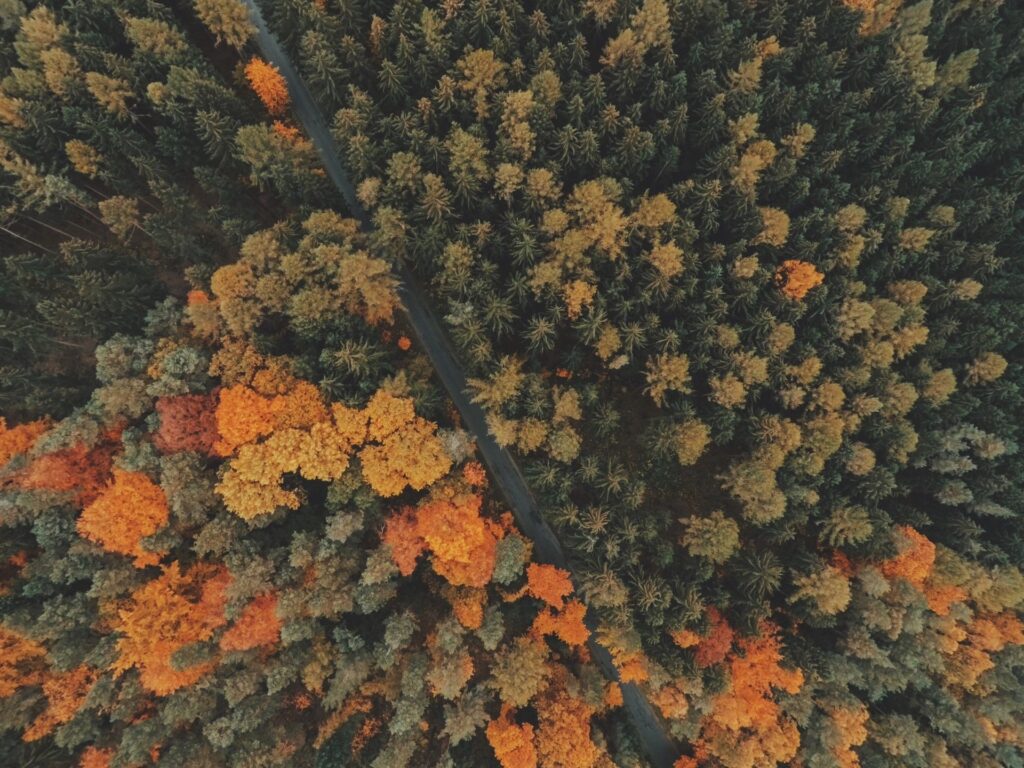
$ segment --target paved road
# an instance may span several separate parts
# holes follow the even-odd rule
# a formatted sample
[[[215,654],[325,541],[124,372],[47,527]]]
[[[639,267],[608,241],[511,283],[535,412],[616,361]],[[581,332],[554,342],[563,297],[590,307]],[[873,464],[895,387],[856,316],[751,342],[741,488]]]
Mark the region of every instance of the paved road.
[[[556,536],[545,520],[516,462],[510,454],[493,440],[488,430],[483,410],[468,397],[466,380],[450,342],[420,283],[405,264],[398,266],[400,291],[409,323],[462,417],[466,428],[473,434],[482,457],[502,495],[514,514],[520,529],[533,540],[535,559],[571,571],[565,554]],[[349,212],[369,232],[373,223],[357,199],[354,188],[342,164],[323,114],[276,38],[269,30],[258,8],[252,0],[244,0],[249,7],[258,30],[257,43],[264,57],[276,65],[288,83],[294,112],[321,156],[326,172],[345,199]],[[634,684],[622,684],[624,704],[648,757],[656,768],[670,768],[679,752],[651,705]],[[588,620],[592,634],[588,643],[592,656],[609,679],[619,680],[609,652],[597,643],[593,634],[595,621]]]

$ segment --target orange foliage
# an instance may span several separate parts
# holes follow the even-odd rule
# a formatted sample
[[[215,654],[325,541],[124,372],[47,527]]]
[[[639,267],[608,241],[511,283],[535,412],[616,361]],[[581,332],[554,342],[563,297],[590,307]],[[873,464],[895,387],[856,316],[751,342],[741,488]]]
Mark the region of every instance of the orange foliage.
[[[495,564],[498,538],[480,514],[482,498],[475,494],[464,494],[451,499],[437,499],[428,501],[417,509],[417,529],[433,556],[432,564],[435,571],[454,585],[482,587],[489,582]]]
[[[21,688],[38,684],[42,681],[46,665],[46,652],[42,646],[0,625],[0,698],[9,697]]]
[[[323,722],[313,743],[315,748],[319,749],[328,739],[354,715],[360,713],[365,714],[370,712],[373,707],[372,701],[364,695],[357,695],[346,700],[342,707],[329,715]]]
[[[210,298],[206,291],[194,289],[187,292],[186,301],[188,306],[195,306],[209,304],[210,302]]]
[[[670,636],[677,645],[682,648],[689,648],[698,645],[701,641],[701,636],[689,629],[684,628],[670,632]]]
[[[274,428],[279,430],[288,428],[311,429],[314,425],[330,421],[331,413],[326,406],[318,388],[312,383],[300,380],[292,383],[288,390],[273,399],[272,406],[275,416]]]
[[[594,768],[603,754],[590,738],[590,721],[593,711],[584,701],[568,695],[563,686],[552,686],[536,704],[539,720],[537,744],[540,768]]]
[[[784,295],[795,300],[802,300],[810,290],[823,282],[824,276],[818,271],[814,265],[802,260],[785,260],[776,272],[775,279]]]
[[[479,488],[483,488],[487,486],[488,482],[486,472],[481,464],[475,461],[470,461],[465,464],[462,471],[463,479],[470,485]]]
[[[383,724],[382,718],[367,717],[361,724],[358,730],[353,737],[351,745],[351,753],[354,757],[358,757],[367,747],[380,730]]]
[[[166,525],[169,519],[166,497],[162,489],[142,473],[125,471],[115,468],[113,472],[113,482],[90,504],[83,511],[77,522],[77,528],[80,535],[99,544],[106,551],[132,556],[137,567],[159,564],[160,556],[143,548],[141,539],[155,533]]]
[[[839,741],[832,746],[832,751],[840,768],[856,768],[860,765],[858,755],[853,751],[852,747],[862,744],[866,739],[868,734],[866,726],[869,717],[869,713],[866,706],[862,705],[852,708],[839,708],[831,712],[832,721]]]
[[[664,717],[668,719],[681,719],[685,717],[689,709],[688,701],[679,682],[663,686],[652,698],[652,701],[659,709]]]
[[[245,74],[250,85],[271,115],[280,115],[284,113],[288,106],[290,99],[286,82],[276,67],[258,58],[254,58],[246,65]]]
[[[794,757],[799,746],[799,733],[795,723],[785,717],[772,697],[773,688],[796,694],[804,684],[802,671],[785,669],[780,664],[782,657],[775,628],[764,622],[761,637],[745,638],[738,641],[738,652],[731,654],[729,661],[731,686],[715,698],[711,714],[705,718],[701,738],[698,743],[698,757],[707,753],[720,759],[727,755],[726,764],[751,765],[786,763]]]
[[[624,700],[621,685],[616,682],[610,682],[607,686],[604,693],[603,702],[608,708],[614,708],[622,706]]]
[[[220,641],[220,648],[225,651],[242,651],[266,645],[275,645],[280,641],[281,622],[276,613],[278,601],[277,594],[267,593],[256,597],[248,604],[234,624],[225,632]]]
[[[166,695],[184,686],[193,684],[212,669],[213,663],[200,664],[179,671],[171,665],[171,656],[184,646],[209,639],[215,630],[227,622],[224,616],[225,592],[230,580],[229,574],[221,568],[201,564],[182,574],[176,561],[165,568],[162,575],[138,588],[133,594],[129,606],[119,611],[119,622],[117,629],[122,635],[117,644],[119,657],[112,668],[119,674],[134,667],[139,670],[142,686],[159,695]]]
[[[74,503],[79,506],[87,505],[95,499],[108,481],[114,455],[120,447],[120,429],[112,429],[91,449],[82,444],[41,456],[31,462],[17,478],[17,485],[27,490],[46,490],[62,492],[73,492]]]
[[[537,768],[537,756],[533,738],[534,730],[531,724],[517,724],[510,718],[510,709],[505,705],[499,718],[490,722],[486,729],[486,736],[502,768]]]
[[[214,394],[194,394],[159,398],[156,403],[156,410],[160,420],[160,426],[154,436],[154,445],[163,453],[171,453],[181,451],[192,451],[204,454],[210,454],[218,438],[214,399]]]
[[[581,601],[573,600],[568,603],[563,610],[557,613],[550,610],[540,613],[536,616],[530,630],[538,636],[554,634],[570,646],[582,646],[587,642],[590,633],[585,623],[586,607]]]
[[[277,119],[272,125],[273,131],[290,143],[295,144],[300,141],[301,137],[300,131],[296,126],[287,124]]]
[[[931,573],[935,559],[935,545],[924,536],[909,526],[899,526],[897,530],[907,542],[898,555],[882,563],[881,570],[889,579],[900,578],[905,579],[918,589],[922,591],[924,582]]]
[[[114,749],[103,749],[92,746],[88,746],[83,752],[80,757],[78,768],[109,768],[110,763],[116,752]]]
[[[456,618],[463,627],[473,630],[477,629],[482,625],[484,613],[487,601],[487,593],[485,589],[479,588],[452,588],[447,596],[452,605],[453,613]]]
[[[546,564],[531,563],[527,569],[527,576],[528,580],[527,589],[528,593],[560,611],[564,605],[564,598],[573,592],[573,586],[568,572]]]
[[[216,416],[217,431],[220,437],[214,447],[215,451],[222,456],[228,456],[234,453],[239,447],[272,433],[275,427],[275,406],[273,400],[262,396],[252,389],[244,385],[234,385],[220,390]]]
[[[646,657],[641,653],[638,652],[617,658],[615,661],[620,680],[624,683],[635,682],[637,683],[644,682],[649,679],[649,672],[647,668]]]
[[[1001,651],[1008,645],[1024,645],[1024,623],[1012,612],[1008,611],[997,615],[976,616],[966,627],[958,626],[958,632],[951,638],[952,646],[946,654],[947,663],[944,674],[948,683],[969,691],[976,686],[982,674],[995,666],[990,654]]]
[[[1002,648],[1006,645],[1024,645],[1024,623],[1020,617],[1012,611],[1005,611],[998,614],[988,616],[987,620],[991,623],[1002,639]]]
[[[220,390],[216,419],[220,439],[213,448],[221,456],[235,455],[217,488],[230,510],[248,520],[282,507],[298,508],[300,496],[279,486],[284,474],[298,472],[309,480],[333,480],[343,475],[354,449],[364,443],[359,455],[364,479],[380,496],[395,496],[410,486],[419,491],[442,477],[451,468],[451,459],[436,433],[437,425],[415,415],[412,400],[381,390],[372,397],[366,408],[361,410],[334,403],[328,410],[316,386],[281,373],[265,370],[254,375],[252,388],[241,384]]]
[[[938,615],[943,616],[948,615],[954,603],[966,601],[968,594],[966,590],[958,586],[946,584],[937,584],[930,580],[926,583],[924,594],[930,609]]]
[[[15,426],[8,428],[6,420],[0,416],[0,468],[6,464],[16,455],[27,452],[35,442],[49,427],[49,423],[45,420],[39,420]]]
[[[47,699],[47,708],[22,735],[24,741],[29,742],[37,740],[51,733],[56,727],[72,720],[85,701],[95,682],[97,675],[96,671],[86,666],[81,666],[69,672],[50,675],[42,683],[43,692]]]
[[[831,565],[848,579],[854,578],[857,571],[855,566],[846,554],[838,550],[832,552],[831,561]]]
[[[406,507],[397,514],[392,515],[387,521],[382,539],[390,548],[393,561],[403,576],[410,576],[415,569],[417,558],[427,549],[427,544],[419,534],[416,508]]]

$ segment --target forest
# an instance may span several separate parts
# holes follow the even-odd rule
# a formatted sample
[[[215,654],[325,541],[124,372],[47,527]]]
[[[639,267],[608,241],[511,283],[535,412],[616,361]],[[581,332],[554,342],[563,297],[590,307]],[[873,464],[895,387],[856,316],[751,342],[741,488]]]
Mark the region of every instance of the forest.
[[[16,768],[303,768],[1024,768],[1024,121],[1024,6],[1002,0],[0,0],[0,766]]]

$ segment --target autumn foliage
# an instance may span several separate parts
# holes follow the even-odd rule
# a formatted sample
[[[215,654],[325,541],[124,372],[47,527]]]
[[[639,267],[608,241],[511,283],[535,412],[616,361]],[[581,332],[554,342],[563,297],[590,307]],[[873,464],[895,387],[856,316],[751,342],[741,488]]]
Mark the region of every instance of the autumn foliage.
[[[486,729],[487,738],[502,768],[537,768],[537,754],[534,742],[534,727],[528,723],[520,725],[511,720],[511,710],[505,706],[499,718],[490,722]]]
[[[0,416],[0,469],[14,456],[28,451],[41,434],[45,433],[49,423],[45,420],[38,420],[14,426],[8,428],[7,421]]]
[[[573,696],[556,685],[552,685],[538,703],[539,725],[537,731],[537,749],[540,768],[594,768],[601,757],[601,751],[590,738],[590,719],[594,711],[586,702]]]
[[[215,408],[216,396],[203,394],[192,394],[163,397],[156,401],[156,410],[160,421],[160,425],[154,436],[154,444],[162,453],[170,453],[180,451],[192,451],[203,454],[209,454],[218,440],[218,433]]]
[[[802,300],[810,290],[823,282],[824,277],[813,264],[797,260],[785,260],[776,272],[776,280],[785,296],[795,300]]]
[[[223,651],[243,651],[262,646],[275,645],[280,641],[281,622],[277,615],[278,597],[273,594],[266,594],[255,597],[244,609],[241,615],[221,637],[219,644]]]
[[[300,495],[279,485],[286,474],[296,473],[309,480],[335,480],[343,475],[353,454],[358,455],[364,479],[380,496],[396,496],[408,486],[420,491],[445,474],[452,462],[435,434],[437,426],[415,415],[412,400],[379,390],[362,411],[334,403],[329,410],[315,387],[304,381],[283,383],[284,393],[266,396],[241,383],[221,390],[216,416],[219,439],[214,448],[222,455],[234,455],[218,487],[229,509],[247,520],[280,508],[298,509]]]
[[[276,116],[283,115],[288,106],[290,99],[286,82],[276,67],[259,58],[252,58],[245,67],[245,74],[250,86],[263,103],[269,113]]]
[[[42,683],[42,690],[47,702],[47,708],[23,734],[23,741],[35,741],[51,733],[53,729],[72,720],[84,703],[98,676],[98,671],[82,665],[66,673],[49,673]]]
[[[82,512],[77,524],[79,533],[85,538],[94,541],[108,551],[132,556],[137,567],[157,564],[160,558],[158,554],[143,548],[142,539],[155,533],[167,524],[169,518],[166,499],[163,490],[143,473],[129,472],[114,468],[112,482]]]
[[[141,683],[147,689],[162,696],[194,683],[214,668],[214,662],[208,662],[177,669],[172,662],[173,655],[187,645],[209,639],[215,630],[227,622],[224,612],[225,591],[231,578],[226,571],[218,567],[199,564],[183,572],[180,565],[175,562],[166,566],[161,576],[146,583],[133,593],[127,606],[117,611],[118,657],[112,668],[120,674],[132,668],[138,669]]]
[[[527,569],[527,590],[533,596],[543,601],[555,609],[562,609],[564,605],[564,598],[574,590],[568,572],[546,564],[531,563]]]
[[[788,669],[782,666],[782,656],[776,628],[765,623],[759,636],[740,639],[728,656],[729,687],[714,699],[712,711],[705,719],[701,737],[697,745],[697,755],[712,756],[728,766],[743,766],[785,764],[793,758],[800,744],[799,733],[795,722],[783,714],[774,696],[775,689],[794,695],[803,687],[804,677],[799,669]]]
[[[390,548],[393,560],[404,575],[411,574],[421,552],[430,551],[432,568],[451,584],[458,586],[481,587],[489,582],[495,563],[497,542],[505,534],[502,529],[480,515],[482,498],[477,494],[460,493],[449,497],[442,495],[413,509],[407,508],[393,515],[389,519],[383,538]]]
[[[109,481],[114,454],[118,447],[117,440],[120,430],[115,429],[102,436],[92,448],[77,442],[71,447],[45,454],[31,460],[27,467],[12,478],[17,486],[27,490],[43,490],[69,493],[77,505],[86,505],[98,496]]]
[[[8,697],[20,688],[38,684],[44,679],[45,657],[45,649],[36,643],[0,625],[0,698]]]

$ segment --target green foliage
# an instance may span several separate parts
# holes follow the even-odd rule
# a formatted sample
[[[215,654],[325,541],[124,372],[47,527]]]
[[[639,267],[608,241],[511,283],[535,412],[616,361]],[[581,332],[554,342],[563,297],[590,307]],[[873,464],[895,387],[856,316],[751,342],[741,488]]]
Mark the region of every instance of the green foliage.
[[[897,556],[905,526],[979,569],[1018,574],[1023,562],[1014,509],[1020,506],[1020,267],[1021,134],[1013,117],[1021,108],[1019,10],[940,3],[784,3],[767,8],[725,3],[648,2],[541,5],[467,3],[441,17],[419,4],[300,13],[266,9],[328,114],[363,203],[379,228],[377,248],[409,260],[440,306],[496,441],[517,453],[545,512],[583,573],[588,603],[608,623],[639,638],[651,696],[662,702],[669,675],[709,656],[665,637],[680,626],[704,630],[712,607],[738,632],[752,633],[766,620],[781,628],[787,658],[805,670],[805,695],[817,702],[858,700],[872,704],[865,737],[848,743],[865,765],[1018,759],[1020,747],[977,737],[973,705],[936,666],[960,664],[920,627],[977,621],[986,599],[958,593],[938,566],[923,565],[917,582],[877,571]],[[808,698],[791,712],[806,745],[786,756],[816,766],[849,759],[841,745],[815,742],[813,720],[841,717]],[[696,740],[717,715],[710,693],[694,692],[688,714],[673,716],[680,733]],[[995,690],[1019,691],[1019,681],[1005,677],[987,687],[1001,723],[1012,716]],[[697,663],[709,692],[730,683],[717,663]],[[920,735],[901,745],[890,734],[903,716],[915,719]],[[725,764],[749,764],[716,741],[703,746]],[[555,405],[567,390],[578,397],[579,412],[569,418]],[[932,718],[931,700],[946,702],[944,726]],[[322,42],[345,39],[329,56]],[[1019,603],[1000,603],[1016,618]]]

